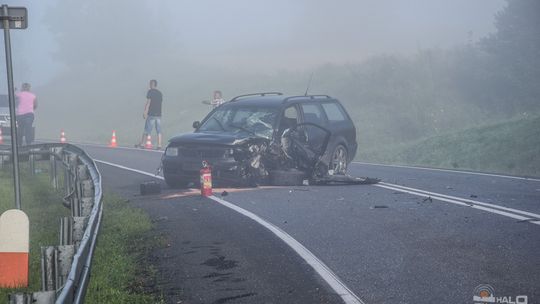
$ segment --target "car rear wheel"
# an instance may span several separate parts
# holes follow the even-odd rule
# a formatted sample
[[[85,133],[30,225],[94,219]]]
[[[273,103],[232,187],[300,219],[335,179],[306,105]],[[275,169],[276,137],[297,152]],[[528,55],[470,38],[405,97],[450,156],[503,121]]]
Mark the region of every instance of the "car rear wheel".
[[[347,149],[342,144],[338,144],[334,149],[332,153],[329,168],[331,170],[333,170],[334,174],[340,175],[344,175],[347,173],[348,155]]]

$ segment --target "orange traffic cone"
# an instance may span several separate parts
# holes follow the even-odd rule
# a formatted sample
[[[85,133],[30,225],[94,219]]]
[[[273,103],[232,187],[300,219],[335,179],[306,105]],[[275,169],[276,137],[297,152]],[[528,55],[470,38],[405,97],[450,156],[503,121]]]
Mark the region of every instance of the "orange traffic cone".
[[[1,144],[5,143],[3,141],[2,130],[0,126],[0,144]]]
[[[147,135],[147,141],[146,139],[145,149],[151,149],[153,148],[151,139],[151,135]]]
[[[62,143],[66,143],[67,139],[66,141],[66,138],[64,130],[61,130],[60,142]]]
[[[112,136],[109,147],[117,147],[117,144],[116,133],[113,129]]]

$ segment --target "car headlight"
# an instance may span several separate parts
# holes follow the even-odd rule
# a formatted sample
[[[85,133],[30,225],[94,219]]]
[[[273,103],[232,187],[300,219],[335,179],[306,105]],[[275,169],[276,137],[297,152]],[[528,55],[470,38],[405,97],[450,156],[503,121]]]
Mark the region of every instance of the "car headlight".
[[[167,147],[165,153],[166,156],[178,156],[178,147]]]

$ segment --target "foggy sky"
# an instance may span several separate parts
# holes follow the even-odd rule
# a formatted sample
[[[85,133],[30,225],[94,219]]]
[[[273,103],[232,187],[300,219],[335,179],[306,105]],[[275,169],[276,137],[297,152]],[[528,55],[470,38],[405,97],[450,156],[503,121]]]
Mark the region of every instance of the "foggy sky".
[[[140,0],[131,3],[151,3],[150,22],[159,38],[177,45],[179,55],[194,63],[205,64],[227,68],[245,68],[266,70],[306,68],[328,63],[358,62],[379,53],[408,54],[424,48],[446,48],[480,38],[493,31],[494,14],[504,7],[504,0],[408,0],[363,1],[357,0],[325,1],[321,0],[275,0],[269,1],[235,0],[222,1],[214,0],[189,1],[167,0],[156,1]],[[45,22],[52,7],[61,0],[35,1],[3,0],[6,4],[14,6],[26,6],[29,11],[29,30],[12,31],[15,63],[23,56],[26,63],[24,67],[16,66],[16,83],[27,81],[40,85],[45,83],[65,67],[51,58],[57,44]],[[5,56],[1,51],[1,72],[0,90],[5,91]],[[119,13],[120,18],[134,18]]]

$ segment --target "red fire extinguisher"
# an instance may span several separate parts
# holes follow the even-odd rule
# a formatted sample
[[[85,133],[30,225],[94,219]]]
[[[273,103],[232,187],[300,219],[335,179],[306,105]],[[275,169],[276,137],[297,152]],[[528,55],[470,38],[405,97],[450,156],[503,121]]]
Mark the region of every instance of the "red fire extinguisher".
[[[213,195],[212,190],[212,181],[211,168],[206,160],[201,163],[203,167],[200,171],[200,175],[201,195],[204,196],[209,196]]]

